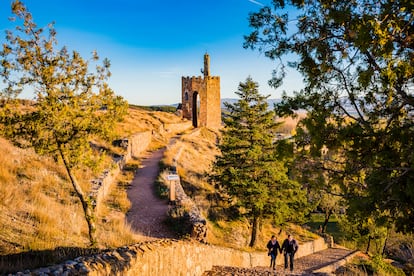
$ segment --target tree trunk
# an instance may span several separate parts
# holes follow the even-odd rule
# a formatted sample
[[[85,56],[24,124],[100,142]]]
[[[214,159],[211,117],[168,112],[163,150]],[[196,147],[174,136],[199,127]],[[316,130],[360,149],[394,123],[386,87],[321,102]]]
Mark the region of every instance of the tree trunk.
[[[325,212],[325,218],[322,228],[322,233],[325,233],[326,231],[327,225],[329,221],[330,217],[332,214],[333,213],[331,209],[329,209],[329,210]]]
[[[366,250],[366,254],[369,254],[370,244],[372,239],[371,236],[368,236],[368,241]]]
[[[382,250],[382,257],[385,257],[386,249],[388,238],[388,227],[387,229],[386,236],[384,242],[384,244]]]
[[[73,187],[76,193],[82,204],[83,209],[86,222],[87,222],[88,228],[89,238],[90,242],[90,246],[92,246],[96,245],[97,241],[96,240],[96,228],[94,220],[95,220],[94,214],[92,208],[90,200],[86,199],[81,187],[80,187],[75,178],[64,155],[60,145],[59,146],[59,152],[61,156],[65,166],[67,172]]]
[[[252,226],[251,239],[249,246],[252,247],[255,245],[257,237],[259,224],[259,219],[257,215],[254,215],[253,218]]]

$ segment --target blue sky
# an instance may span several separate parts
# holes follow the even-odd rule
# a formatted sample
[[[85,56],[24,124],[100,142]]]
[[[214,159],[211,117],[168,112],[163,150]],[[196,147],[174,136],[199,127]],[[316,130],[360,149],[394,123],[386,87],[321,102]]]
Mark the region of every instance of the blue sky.
[[[138,0],[22,0],[32,14],[36,23],[41,27],[53,21],[57,32],[58,48],[66,46],[70,49],[79,51],[85,59],[91,57],[91,52],[96,49],[100,57],[110,59],[112,76],[109,82],[113,90],[133,104],[144,105],[171,104],[181,102],[181,76],[198,76],[203,65],[203,54],[209,52],[211,61],[211,75],[221,76],[221,98],[234,98],[239,82],[243,81],[249,76],[259,83],[261,94],[270,94],[272,98],[279,98],[283,90],[289,92],[302,88],[301,77],[295,72],[291,72],[282,87],[276,90],[266,85],[276,65],[257,51],[243,49],[243,36],[250,33],[247,17],[250,12],[256,11],[270,0],[152,0],[146,1]],[[1,14],[0,23],[1,36],[0,41],[4,41],[4,30],[11,29],[12,25],[9,21],[11,0],[1,0],[0,7]]]

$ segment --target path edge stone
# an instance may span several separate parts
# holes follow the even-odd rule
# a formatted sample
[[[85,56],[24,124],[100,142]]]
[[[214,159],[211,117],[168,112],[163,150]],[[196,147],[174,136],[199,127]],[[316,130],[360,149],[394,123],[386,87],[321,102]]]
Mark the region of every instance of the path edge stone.
[[[332,275],[336,275],[332,273],[340,267],[346,264],[352,259],[361,251],[358,250],[356,250],[351,252],[346,256],[328,265],[321,268],[316,269],[311,272],[312,274],[323,275],[327,275],[325,276]]]

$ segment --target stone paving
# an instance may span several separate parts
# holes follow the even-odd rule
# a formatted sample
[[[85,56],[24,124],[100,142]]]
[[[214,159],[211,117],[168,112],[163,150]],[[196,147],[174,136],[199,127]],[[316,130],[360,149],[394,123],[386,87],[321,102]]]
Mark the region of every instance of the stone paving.
[[[295,276],[302,275],[300,276],[315,275],[328,275],[330,274],[312,273],[312,272],[344,258],[352,253],[353,251],[341,248],[330,248],[301,258],[295,259],[295,266],[292,272],[288,269],[285,270],[283,266],[278,265],[275,271],[267,267],[242,268],[232,267],[216,266],[210,271],[204,272],[203,276],[219,276],[242,275],[248,276],[263,275],[282,275],[280,276],[289,275]],[[278,258],[283,258],[283,255],[278,255]]]

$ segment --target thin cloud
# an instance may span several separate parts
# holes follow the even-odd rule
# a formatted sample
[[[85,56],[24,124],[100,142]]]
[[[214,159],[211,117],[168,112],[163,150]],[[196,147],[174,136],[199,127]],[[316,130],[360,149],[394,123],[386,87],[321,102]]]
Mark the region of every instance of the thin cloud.
[[[263,4],[262,3],[255,0],[247,0],[252,3],[263,7],[265,5]]]

